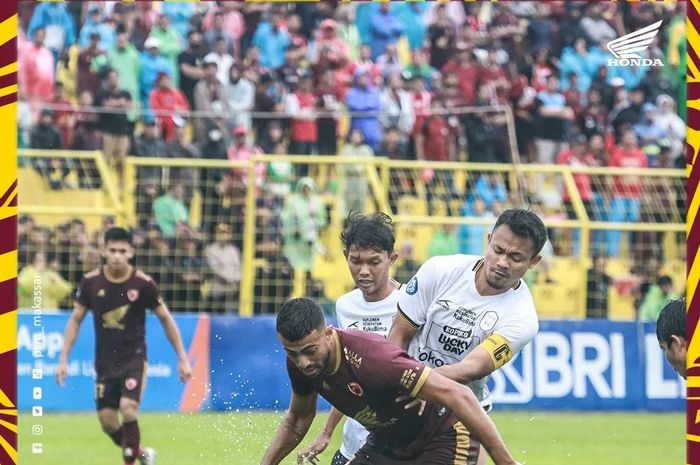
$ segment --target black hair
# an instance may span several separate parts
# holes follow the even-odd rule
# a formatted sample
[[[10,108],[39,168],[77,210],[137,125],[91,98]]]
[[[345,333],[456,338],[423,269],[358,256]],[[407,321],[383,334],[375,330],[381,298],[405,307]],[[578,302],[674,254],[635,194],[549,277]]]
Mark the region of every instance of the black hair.
[[[104,243],[122,241],[126,242],[130,245],[132,245],[132,236],[130,232],[123,228],[119,227],[111,227],[107,229],[104,235]]]
[[[326,326],[325,319],[322,308],[311,299],[307,298],[296,298],[288,301],[283,305],[276,319],[276,331],[286,340],[292,342],[296,342],[306,337],[315,330],[323,330]]]
[[[659,277],[657,281],[657,285],[661,287],[661,286],[668,285],[673,285],[673,282],[671,277],[667,275],[663,275]]]
[[[675,335],[683,338],[687,340],[686,305],[686,299],[683,297],[669,302],[662,310],[658,316],[656,330],[657,338],[659,342],[664,342],[669,346],[672,341],[671,337]]]
[[[357,212],[350,212],[346,221],[346,226],[340,237],[345,249],[348,249],[354,245],[359,248],[370,248],[379,251],[385,251],[389,254],[394,251],[395,239],[395,229],[391,218],[386,214],[381,212],[377,212],[367,215]]]
[[[538,215],[531,211],[523,209],[509,209],[501,213],[497,220],[492,232],[502,225],[507,225],[514,234],[522,238],[529,239],[533,242],[534,250],[533,256],[538,255],[544,246],[547,240],[547,231],[543,222]]]

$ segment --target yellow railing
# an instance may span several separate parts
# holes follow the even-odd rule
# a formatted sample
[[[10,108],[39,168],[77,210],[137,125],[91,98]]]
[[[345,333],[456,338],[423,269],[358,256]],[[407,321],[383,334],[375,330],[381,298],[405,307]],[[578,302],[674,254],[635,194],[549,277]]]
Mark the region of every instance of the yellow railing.
[[[110,170],[99,152],[19,150],[19,156],[27,160],[49,158],[91,160],[95,165],[109,204],[99,209],[82,205],[57,205],[49,201],[29,203],[22,202],[22,193],[37,187],[23,183],[23,174],[20,170],[20,213],[57,215],[62,217],[117,215],[121,224],[134,226],[138,224],[137,211],[141,200],[136,196],[140,181],[137,176],[139,168],[189,169],[199,173],[216,173],[234,170],[245,174],[248,182],[238,188],[244,199],[231,195],[231,201],[238,204],[243,217],[228,219],[234,222],[241,220],[240,236],[242,277],[240,282],[239,313],[245,316],[252,316],[255,297],[256,273],[264,261],[256,257],[259,214],[267,194],[255,180],[259,175],[258,168],[262,165],[269,169],[274,163],[291,163],[295,169],[304,165],[310,168],[332,213],[331,226],[333,233],[327,237],[328,252],[338,259],[342,251],[337,249],[337,235],[343,218],[341,193],[330,188],[337,176],[334,169],[341,165],[363,165],[365,178],[369,188],[368,208],[377,209],[391,214],[398,228],[416,226],[428,228],[444,225],[493,225],[493,219],[450,214],[443,203],[459,204],[467,192],[461,185],[476,180],[479,173],[492,173],[509,186],[508,192],[513,193],[513,202],[523,202],[522,192],[537,193],[539,188],[531,179],[544,176],[554,180],[569,196],[575,217],[570,219],[562,212],[544,208],[546,226],[564,231],[578,231],[578,259],[585,264],[591,253],[593,231],[627,231],[669,233],[685,233],[685,225],[680,222],[662,223],[647,221],[614,223],[590,218],[576,186],[576,175],[584,174],[607,179],[622,175],[639,177],[642,187],[658,179],[664,179],[676,186],[685,183],[686,174],[684,170],[573,168],[566,166],[520,165],[517,172],[512,165],[465,163],[438,163],[392,160],[384,158],[305,156],[257,156],[249,161],[232,162],[227,160],[145,158],[129,157],[125,167],[126,186],[120,193]],[[201,175],[195,175],[194,179],[184,179],[186,186],[193,191],[190,201],[193,213],[190,218],[193,227],[220,220],[208,218],[206,191],[220,181],[207,181],[211,185],[199,185]],[[449,178],[459,198],[436,203],[440,210],[436,213],[407,212],[391,204],[398,198],[412,198],[416,205],[424,206],[426,192],[445,192]],[[578,286],[577,301],[569,315],[583,316],[585,311],[586,285],[585,271]],[[303,292],[305,277],[297,272],[295,293]],[[432,179],[440,180],[431,187],[425,177],[426,169],[434,173]],[[393,182],[397,179],[409,186],[412,192],[405,193]],[[26,181],[32,169],[24,168]],[[55,192],[46,189],[47,200]],[[419,262],[427,257],[418,256]]]

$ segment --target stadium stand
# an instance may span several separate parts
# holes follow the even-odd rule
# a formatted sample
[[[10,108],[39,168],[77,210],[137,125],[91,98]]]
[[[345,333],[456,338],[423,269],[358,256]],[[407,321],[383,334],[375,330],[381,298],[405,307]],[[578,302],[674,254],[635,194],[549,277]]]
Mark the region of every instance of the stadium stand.
[[[390,212],[398,225],[398,246],[420,264],[433,253],[481,253],[494,218],[502,209],[526,205],[542,214],[551,234],[544,261],[529,277],[541,317],[634,319],[646,293],[662,275],[671,276],[677,293],[682,293],[685,273],[685,123],[684,4],[551,2],[393,4],[387,13],[372,3],[269,4],[201,1],[185,13],[162,2],[75,2],[19,5],[19,128],[21,204],[19,267],[31,265],[39,251],[71,286],[99,263],[100,233],[112,222],[132,226],[137,246],[136,263],[155,277],[175,311],[273,313],[289,296],[305,294],[334,300],[353,284],[343,265],[338,237],[349,208]],[[665,20],[654,42],[644,53],[667,64],[662,68],[607,67],[606,41],[646,25],[651,17]],[[71,307],[68,297],[58,306]]]

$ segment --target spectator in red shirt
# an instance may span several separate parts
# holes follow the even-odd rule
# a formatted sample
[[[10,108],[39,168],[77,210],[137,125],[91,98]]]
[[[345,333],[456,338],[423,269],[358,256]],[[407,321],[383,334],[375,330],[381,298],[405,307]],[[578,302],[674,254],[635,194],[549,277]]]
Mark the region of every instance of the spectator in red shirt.
[[[424,135],[423,130],[425,123],[426,117],[429,113],[431,100],[431,94],[425,88],[424,80],[418,75],[412,75],[410,74],[406,76],[409,82],[409,88],[412,89],[411,95],[413,103],[415,118],[411,140],[411,145],[409,149],[413,159],[420,160],[424,159]]]
[[[316,150],[316,145],[318,138],[318,131],[314,112],[318,103],[312,87],[313,79],[310,74],[305,74],[300,79],[298,90],[295,92],[286,96],[285,103],[286,112],[291,116],[291,127],[289,152],[292,154],[309,155],[313,154]],[[302,163],[300,167],[300,177],[306,176],[308,172],[308,165]]]
[[[101,83],[101,77],[96,71],[93,66],[93,60],[97,57],[106,53],[99,48],[101,35],[96,31],[90,34],[90,43],[89,47],[81,51],[78,56],[77,65],[77,91],[80,93],[86,90],[95,95],[99,92]]]
[[[477,79],[478,75],[478,67],[474,61],[472,51],[468,43],[464,42],[457,43],[457,55],[453,58],[449,60],[441,70],[443,76],[453,72],[457,74],[459,82],[458,85],[460,92],[468,105],[473,105],[475,100]]]
[[[235,162],[238,161],[247,162],[255,155],[260,155],[264,152],[257,146],[251,144],[246,140],[248,131],[245,127],[240,126],[233,129],[233,135],[234,139],[232,144],[227,153],[228,159]],[[261,192],[265,180],[266,168],[264,163],[257,163],[255,170],[255,183],[258,194]],[[244,186],[248,184],[248,168],[236,167],[232,169],[235,179],[243,183]]]
[[[439,99],[432,99],[430,105],[431,114],[425,118],[422,130],[423,137],[428,143],[424,144],[424,160],[436,162],[454,161],[455,145],[446,116],[442,114],[445,109],[443,101]],[[451,200],[456,198],[453,179],[453,172],[449,170],[435,170],[432,176],[425,176],[429,216],[434,213],[434,204],[433,200],[437,195],[447,207],[450,215],[454,216],[458,214],[458,210],[453,207]],[[441,183],[445,186],[442,194],[438,194],[437,186]]]
[[[157,87],[151,93],[149,100],[149,105],[151,109],[160,113],[156,115],[157,122],[165,141],[172,141],[175,135],[175,124],[173,119],[176,115],[182,117],[186,118],[185,114],[190,110],[189,104],[184,94],[181,90],[174,88],[170,76],[165,72],[160,72],[156,80]]]
[[[630,223],[638,221],[640,216],[642,188],[644,180],[641,176],[627,175],[613,176],[612,197],[610,221]],[[636,134],[632,129],[626,129],[622,136],[622,144],[613,151],[610,157],[609,167],[634,168],[647,168],[647,157],[638,146]],[[613,257],[619,257],[620,253],[621,231],[612,230],[607,232],[607,255]]]

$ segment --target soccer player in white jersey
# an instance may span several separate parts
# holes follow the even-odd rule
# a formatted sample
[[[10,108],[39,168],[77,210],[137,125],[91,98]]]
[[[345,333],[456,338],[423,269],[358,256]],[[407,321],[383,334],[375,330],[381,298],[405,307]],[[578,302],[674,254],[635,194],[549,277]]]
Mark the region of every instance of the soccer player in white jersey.
[[[432,257],[421,266],[417,273],[400,292],[397,313],[388,337],[420,361],[437,369],[442,375],[464,384],[468,384],[487,412],[491,410],[492,404],[486,383],[489,375],[509,361],[534,338],[540,327],[531,294],[522,276],[542,259],[539,254],[547,239],[546,227],[535,213],[521,209],[511,209],[500,214],[488,239],[488,245],[484,256],[458,255]],[[485,463],[486,454],[481,453],[479,463]]]
[[[347,264],[357,288],[339,298],[336,303],[336,315],[341,329],[355,329],[377,333],[386,337],[391,326],[399,296],[400,284],[390,277],[390,269],[399,255],[394,251],[395,235],[391,218],[380,211],[367,216],[353,211],[348,217],[347,225],[341,235]],[[351,418],[347,418],[343,430],[343,438],[341,446],[332,459],[331,465],[345,465],[364,444],[369,432],[360,424]],[[317,464],[316,456],[326,449],[336,427],[344,415],[333,408],[323,430],[311,445],[297,455],[300,463],[306,460]]]

